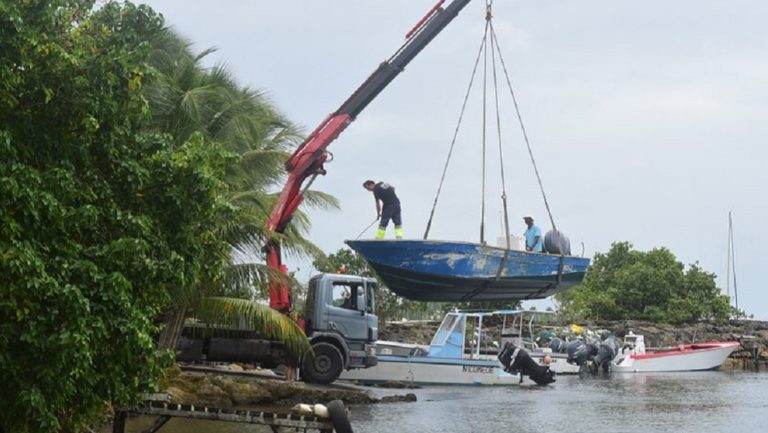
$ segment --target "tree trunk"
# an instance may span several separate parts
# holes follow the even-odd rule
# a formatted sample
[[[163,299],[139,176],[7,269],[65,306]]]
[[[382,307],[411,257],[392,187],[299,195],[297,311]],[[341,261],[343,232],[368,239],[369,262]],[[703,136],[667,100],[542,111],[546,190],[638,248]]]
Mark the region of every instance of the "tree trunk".
[[[163,328],[159,334],[157,344],[159,349],[167,349],[174,350],[178,343],[183,327],[187,309],[182,307],[175,306],[170,310],[163,314]]]

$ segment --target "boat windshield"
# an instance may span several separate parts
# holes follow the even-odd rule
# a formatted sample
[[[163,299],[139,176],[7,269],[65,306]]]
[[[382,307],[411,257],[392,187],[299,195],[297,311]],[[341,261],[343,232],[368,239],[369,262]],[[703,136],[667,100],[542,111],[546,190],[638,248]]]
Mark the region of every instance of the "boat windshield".
[[[441,324],[432,340],[430,345],[429,356],[452,357],[462,357],[464,349],[464,335],[466,320],[466,315],[455,313],[448,313]]]

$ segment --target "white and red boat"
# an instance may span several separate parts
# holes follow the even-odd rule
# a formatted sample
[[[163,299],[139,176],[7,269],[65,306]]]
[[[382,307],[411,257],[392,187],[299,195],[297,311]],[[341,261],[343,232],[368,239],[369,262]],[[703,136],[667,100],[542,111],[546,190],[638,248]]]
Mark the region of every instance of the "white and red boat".
[[[740,343],[735,341],[683,344],[674,347],[655,350],[646,350],[643,336],[630,333],[625,336],[623,348],[614,360],[611,367],[614,372],[669,372],[715,370],[719,369],[729,355],[739,347]]]

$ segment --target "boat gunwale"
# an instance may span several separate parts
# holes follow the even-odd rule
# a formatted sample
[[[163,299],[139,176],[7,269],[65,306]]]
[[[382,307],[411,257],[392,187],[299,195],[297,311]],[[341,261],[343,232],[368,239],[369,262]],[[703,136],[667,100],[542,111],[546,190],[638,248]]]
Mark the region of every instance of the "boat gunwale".
[[[506,251],[533,256],[560,257],[565,258],[582,259],[591,260],[590,258],[582,256],[559,254],[553,254],[545,252],[538,252],[510,249],[484,244],[466,241],[436,240],[431,239],[427,240],[411,239],[361,239],[357,240],[344,240],[344,243],[351,247],[351,243],[395,243],[416,242],[426,244],[457,244],[474,246],[506,252]]]
[[[718,351],[726,349],[731,349],[731,352],[737,348],[741,344],[735,341],[729,341],[727,342],[716,342],[698,343],[686,344],[684,350],[667,350],[642,354],[631,354],[629,357],[637,360],[659,358],[674,356],[687,356],[699,353]],[[713,345],[709,347],[692,348],[691,346],[698,346],[700,345]]]

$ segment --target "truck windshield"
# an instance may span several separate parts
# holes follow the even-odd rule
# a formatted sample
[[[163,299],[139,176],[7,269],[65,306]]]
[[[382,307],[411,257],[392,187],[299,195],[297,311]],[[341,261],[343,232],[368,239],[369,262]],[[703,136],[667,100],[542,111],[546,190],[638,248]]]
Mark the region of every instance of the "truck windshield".
[[[375,283],[370,283],[366,285],[367,293],[367,306],[366,311],[370,313],[375,313],[375,292],[377,287]]]
[[[332,304],[333,306],[346,309],[357,310],[364,308],[365,304],[364,293],[360,285],[355,283],[345,282],[333,282]]]

